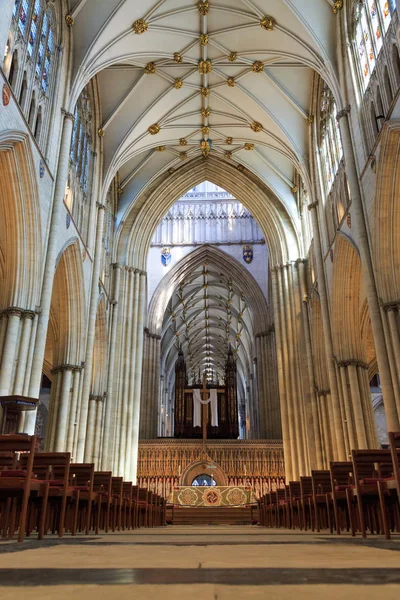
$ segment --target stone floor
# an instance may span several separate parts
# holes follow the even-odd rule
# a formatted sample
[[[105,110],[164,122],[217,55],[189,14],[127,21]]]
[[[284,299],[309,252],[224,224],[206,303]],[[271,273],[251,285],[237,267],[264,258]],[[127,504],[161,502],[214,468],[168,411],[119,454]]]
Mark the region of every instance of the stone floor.
[[[275,599],[351,598],[356,600],[383,599],[388,600],[400,598],[400,536],[387,543],[382,537],[372,537],[366,540],[345,535],[338,537],[329,535],[264,529],[253,526],[219,526],[187,527],[172,526],[162,529],[73,538],[67,536],[61,540],[49,538],[42,542],[32,539],[20,544],[13,542],[0,542],[0,600],[18,600],[24,598],[46,600],[80,598],[87,600],[131,599],[134,592],[141,599],[189,599],[214,600],[265,599],[268,593]]]

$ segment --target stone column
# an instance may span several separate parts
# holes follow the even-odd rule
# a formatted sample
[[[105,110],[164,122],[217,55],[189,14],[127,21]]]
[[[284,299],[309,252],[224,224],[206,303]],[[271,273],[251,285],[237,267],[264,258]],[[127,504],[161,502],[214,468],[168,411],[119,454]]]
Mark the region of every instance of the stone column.
[[[3,312],[3,320],[6,313],[7,317],[7,326],[0,371],[0,396],[6,396],[12,393],[13,385],[13,379],[14,363],[16,356],[17,349],[20,332],[21,317],[23,313],[22,309],[12,307]],[[36,413],[36,411],[29,411]]]
[[[122,267],[117,262],[114,266],[114,289],[112,305],[112,311],[110,327],[111,331],[110,335],[109,350],[109,359],[107,377],[107,393],[105,401],[104,420],[103,429],[104,427],[104,437],[102,450],[101,469],[106,470],[110,469],[111,465],[113,446],[111,441],[114,435],[115,421],[115,398],[113,394],[115,359],[117,338],[119,298],[120,282],[121,271]]]
[[[94,439],[92,457],[93,455],[93,461],[95,464],[95,468],[98,468],[99,459],[100,455],[101,435],[102,431],[103,411],[103,402],[104,396],[98,396],[96,404],[95,434]]]
[[[27,360],[29,348],[31,340],[32,325],[35,314],[33,311],[24,311],[22,319],[22,331],[16,370],[13,393],[17,395],[22,395],[23,393],[24,379],[27,366]]]
[[[77,412],[78,408],[78,403],[80,387],[81,373],[82,369],[79,367],[75,367],[73,371],[72,382],[72,392],[70,409],[69,413],[67,434],[66,441],[66,451],[71,453],[73,458],[75,458],[73,450],[74,436],[76,425]]]
[[[132,314],[134,322],[130,343],[130,361],[128,375],[130,384],[129,389],[128,409],[127,420],[128,424],[127,437],[127,446],[126,459],[123,466],[125,479],[130,480],[131,467],[133,459],[132,443],[133,445],[134,418],[135,393],[136,379],[136,371],[135,366],[138,359],[138,346],[139,336],[142,335],[144,345],[144,334],[143,323],[140,330],[137,322],[138,316],[140,296],[140,273],[136,268],[133,273],[134,281],[134,302]],[[143,362],[143,350],[140,358],[141,366]]]
[[[343,110],[339,111],[337,115],[341,136],[346,168],[346,173],[350,190],[352,214],[356,225],[358,245],[360,252],[363,277],[368,301],[371,323],[383,393],[383,398],[387,420],[388,429],[392,431],[400,431],[400,424],[389,365],[389,359],[386,346],[379,305],[373,266],[361,193],[351,137],[348,116],[350,112],[350,106],[346,106]]]
[[[90,394],[89,399],[87,422],[86,444],[85,447],[85,462],[93,462],[94,441],[96,433],[95,429],[96,423],[96,416],[97,410],[98,396],[96,395]]]
[[[59,228],[64,216],[64,208],[63,203],[69,166],[69,156],[74,116],[70,113],[63,111],[64,116],[53,201],[52,212],[42,285],[40,309],[38,321],[29,388],[29,397],[39,398],[45,349],[50,311],[52,292],[59,246]],[[32,435],[34,431],[36,418],[36,411],[28,411],[25,420],[25,432]]]
[[[368,447],[364,417],[362,407],[362,403],[358,381],[357,374],[357,368],[355,364],[348,364],[347,369],[349,377],[350,386],[355,422],[358,444],[358,449],[367,449]]]
[[[303,296],[303,315],[304,331],[307,359],[307,369],[308,373],[311,399],[311,421],[309,414],[310,428],[310,433],[313,432],[313,444],[310,445],[310,465],[311,469],[322,469],[323,461],[321,445],[321,440],[318,419],[318,408],[317,399],[315,391],[315,379],[310,330],[308,307],[308,297],[305,293]],[[300,273],[302,284],[304,275],[304,265],[300,263]],[[306,288],[302,285],[302,292]]]
[[[54,452],[65,452],[66,439],[68,427],[68,418],[70,403],[71,385],[73,366],[69,365],[64,365],[59,372],[59,378],[61,374],[62,380],[60,394],[58,401],[58,409],[55,433]]]
[[[344,436],[343,419],[340,408],[340,404],[336,374],[333,358],[334,357],[332,336],[330,320],[325,271],[323,260],[322,249],[317,210],[318,201],[308,206],[311,213],[312,225],[314,238],[315,254],[318,278],[318,289],[320,297],[322,322],[323,326],[327,366],[331,396],[333,407],[334,421],[331,425],[333,428],[336,440],[337,452],[335,459],[342,461],[346,460],[346,456]]]
[[[143,345],[143,337],[144,319],[146,303],[146,274],[141,271],[139,278],[139,300],[137,316],[137,351],[135,363],[135,387],[133,411],[132,449],[132,460],[129,479],[135,483],[137,474],[138,447],[139,435],[140,403],[141,380]]]
[[[400,386],[399,371],[398,371],[394,352],[393,343],[390,331],[389,324],[385,307],[381,305],[380,307],[381,313],[382,324],[388,353],[389,364],[391,372],[395,398],[398,414],[400,414]]]
[[[278,269],[275,268],[270,271],[271,275],[272,291],[274,318],[275,323],[277,354],[278,379],[280,403],[281,407],[282,425],[282,434],[285,460],[286,480],[289,481],[293,479],[291,444],[291,439],[289,423],[289,414],[286,390],[286,382],[284,366],[284,360],[283,345],[285,341],[281,326],[280,313],[278,275]]]
[[[35,312],[31,329],[31,333],[29,342],[28,346],[28,352],[26,362],[26,367],[24,371],[24,376],[23,395],[28,397],[30,379],[33,359],[35,347],[35,342],[39,316],[37,312]]]
[[[347,368],[342,364],[338,364],[338,368],[340,373],[342,389],[343,398],[345,410],[347,430],[349,441],[349,450],[358,449],[356,434],[354,424],[352,407],[349,395],[347,380]]]
[[[93,265],[92,271],[90,303],[87,330],[87,336],[85,362],[85,370],[83,374],[82,395],[79,422],[77,452],[77,461],[81,462],[87,458],[84,455],[87,424],[87,415],[92,372],[94,343],[95,335],[95,326],[99,296],[98,285],[103,247],[103,234],[105,206],[98,203],[96,235]]]

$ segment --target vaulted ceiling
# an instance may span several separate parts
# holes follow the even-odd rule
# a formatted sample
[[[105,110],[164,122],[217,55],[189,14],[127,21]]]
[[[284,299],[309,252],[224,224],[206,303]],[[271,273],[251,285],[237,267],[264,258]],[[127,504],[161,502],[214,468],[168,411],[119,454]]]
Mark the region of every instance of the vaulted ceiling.
[[[159,175],[209,151],[203,140],[212,142],[211,155],[243,166],[258,176],[281,201],[292,220],[298,216],[292,190],[297,172],[308,183],[309,112],[313,75],[316,70],[335,89],[335,62],[336,27],[332,0],[187,0],[108,0],[104,3],[93,0],[71,1],[71,14],[74,19],[73,36],[74,41],[73,82],[70,101],[73,106],[83,86],[97,73],[102,117],[100,133],[103,137],[104,159],[104,191],[118,171],[125,206],[132,204],[139,193]]]

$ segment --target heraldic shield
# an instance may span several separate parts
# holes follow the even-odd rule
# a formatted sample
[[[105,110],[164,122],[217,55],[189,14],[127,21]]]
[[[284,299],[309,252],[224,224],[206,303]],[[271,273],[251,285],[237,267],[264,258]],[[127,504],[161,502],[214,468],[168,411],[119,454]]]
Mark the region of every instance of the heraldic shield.
[[[163,265],[166,266],[170,263],[172,257],[171,253],[171,249],[167,247],[163,247],[161,253],[161,260]]]
[[[253,258],[253,246],[251,245],[244,245],[243,248],[243,258],[246,263],[249,264],[252,262]]]

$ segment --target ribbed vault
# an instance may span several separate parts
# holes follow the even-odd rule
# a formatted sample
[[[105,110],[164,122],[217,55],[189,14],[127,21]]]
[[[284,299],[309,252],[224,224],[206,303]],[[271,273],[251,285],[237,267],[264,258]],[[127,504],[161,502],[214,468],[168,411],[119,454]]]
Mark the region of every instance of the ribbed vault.
[[[198,370],[210,369],[222,376],[229,343],[233,347],[242,376],[246,376],[250,371],[254,350],[253,346],[255,335],[266,331],[270,324],[268,308],[262,292],[257,283],[248,271],[234,259],[222,251],[212,246],[204,245],[181,260],[161,281],[154,294],[149,307],[148,326],[151,332],[162,337],[162,357],[163,371],[169,373],[173,370],[179,345],[183,349],[188,367],[197,375]]]

